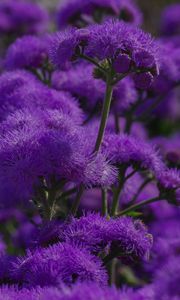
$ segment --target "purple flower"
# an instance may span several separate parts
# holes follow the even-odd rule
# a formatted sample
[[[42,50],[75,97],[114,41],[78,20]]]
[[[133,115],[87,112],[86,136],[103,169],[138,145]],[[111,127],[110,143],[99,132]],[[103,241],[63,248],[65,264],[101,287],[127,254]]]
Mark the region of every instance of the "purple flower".
[[[114,65],[118,60],[120,54],[124,54],[128,55],[131,60],[131,63],[135,65],[136,68],[141,70],[148,69],[151,73],[153,75],[158,72],[158,59],[157,44],[152,40],[151,36],[137,28],[135,28],[122,22],[118,22],[113,20],[110,20],[101,25],[95,25],[88,27],[90,32],[88,44],[87,48],[87,52],[91,57],[96,57],[100,60],[108,59],[112,59]]]
[[[51,47],[50,45],[49,55],[52,62],[57,68],[62,69],[66,69],[68,65],[68,62],[71,61],[76,58],[76,51],[79,45],[85,43],[88,38],[88,30],[84,29],[76,30],[78,29],[73,28],[69,28],[63,32],[59,32],[53,35],[51,39]]]
[[[180,258],[176,257],[175,258],[171,257],[167,263],[162,266],[163,267],[157,270],[155,275],[154,284],[155,298],[161,300],[167,299],[178,300],[180,293],[180,288],[179,284],[180,278],[180,268],[179,259]]]
[[[141,289],[137,291],[134,291],[130,289],[123,289],[123,290],[115,288],[114,286],[110,287],[102,287],[98,285],[95,283],[77,283],[70,289],[69,287],[65,287],[61,290],[63,291],[58,291],[57,289],[51,288],[44,290],[44,293],[42,292],[41,300],[46,300],[50,299],[55,300],[85,300],[83,299],[92,300],[103,299],[110,300],[153,300],[153,298],[151,298],[152,292],[151,290],[147,288]]]
[[[78,58],[83,53],[97,60],[102,61],[108,59],[111,64],[115,66],[117,72],[118,71],[116,63],[120,58],[121,60],[124,54],[128,60],[128,65],[129,73],[134,69],[140,72],[151,74],[152,77],[158,74],[159,67],[157,46],[150,36],[139,29],[131,26],[125,23],[112,20],[109,20],[100,25],[94,25],[86,27],[86,29],[76,29],[72,28],[65,30],[67,31],[57,33],[52,40],[52,45],[50,49],[50,57],[53,64],[60,69],[63,69],[71,61]]]
[[[152,232],[154,237],[154,244],[151,253],[151,260],[148,266],[147,266],[150,271],[152,271],[152,274],[165,265],[167,261],[176,256],[178,257],[178,251],[180,243],[180,230],[179,215],[177,211],[177,216],[173,215],[171,219],[167,219],[158,220],[152,224],[151,229]]]
[[[100,260],[96,257],[90,254],[86,251],[78,248],[69,244],[64,243],[60,243],[49,247],[49,248],[38,249],[33,252],[28,252],[26,256],[19,259],[14,267],[13,273],[16,280],[30,286],[56,286],[62,283],[65,283],[69,285],[77,281],[84,281],[89,282],[93,281],[99,283],[97,284],[106,285],[107,281],[107,276],[105,270],[102,266]]]
[[[154,143],[156,143],[160,149],[160,150],[163,155],[168,161],[169,162],[175,165],[180,165],[180,136],[179,134],[175,134],[167,138],[167,137],[160,136],[154,139]]]
[[[25,68],[35,68],[40,67],[47,58],[47,45],[45,41],[41,38],[34,36],[25,36],[18,39],[11,45],[10,46],[7,51],[4,64],[5,64],[5,68],[9,70]]]
[[[43,247],[47,247],[50,245],[52,245],[60,241],[60,235],[62,231],[62,225],[60,222],[53,220],[55,221],[48,222],[45,224],[41,225],[38,229],[36,228],[31,236],[31,239],[29,243],[29,248],[33,249],[34,248]]]
[[[0,4],[0,14],[1,18],[0,27],[0,32],[5,34],[9,33],[28,34],[36,34],[44,32],[47,28],[48,22],[48,15],[46,10],[41,6],[37,4],[33,3],[29,1],[25,1],[21,0],[15,3],[14,2],[13,0],[2,0]]]
[[[149,72],[145,72],[143,73],[142,73],[134,75],[134,80],[135,84],[138,89],[145,90],[150,87],[153,81],[153,75]]]
[[[105,217],[100,216],[99,214],[91,213],[81,217],[80,219],[74,218],[72,218],[68,224],[66,224],[64,229],[60,236],[63,241],[86,248],[92,252],[98,252],[104,248],[107,244],[107,240],[105,240],[105,235],[107,230],[108,224],[108,222]]]
[[[57,89],[70,92],[74,96],[79,100],[84,109],[88,110],[92,110],[97,104],[101,104],[104,98],[105,88],[105,83],[100,80],[95,79],[93,76],[93,66],[86,63],[75,64],[72,68],[64,71],[57,71],[53,73],[52,80],[52,86]]]
[[[154,82],[152,88],[152,90],[161,95],[161,94],[165,96],[172,88],[180,79],[180,58],[179,60],[180,54],[180,47],[175,47],[171,41],[169,40],[165,40],[167,41],[161,41],[159,42],[160,48],[159,52],[161,57],[160,71],[159,75]]]
[[[107,235],[109,235],[109,239],[111,242],[111,250],[112,254],[116,257],[127,257],[133,259],[148,259],[149,255],[152,245],[152,235],[148,233],[147,229],[143,223],[139,220],[134,221],[129,217],[121,217],[117,219],[110,219],[109,224]]]
[[[162,172],[161,171],[158,177],[159,181],[159,183],[163,189],[168,190],[180,188],[180,171],[176,169],[167,169]]]
[[[113,94],[113,100],[112,107],[113,111],[120,115],[131,107],[131,105],[135,103],[137,100],[137,93],[133,80],[129,77],[127,77],[121,81],[115,86]]]
[[[158,154],[154,147],[147,143],[135,137],[130,135],[120,134],[119,135],[115,134],[107,134],[104,139],[103,144],[102,151],[106,153],[108,158],[112,161],[112,163],[118,164],[137,165],[137,164],[142,168],[148,169],[155,173],[160,170],[164,169],[164,164]]]
[[[85,1],[79,0],[66,0],[59,4],[57,15],[57,22],[60,29],[68,25],[68,24],[78,26],[76,27],[81,27],[94,22],[98,22],[98,23],[102,22],[104,18],[108,15],[113,16],[117,16],[119,19],[138,25],[142,22],[142,16],[139,10],[133,1],[129,0],[123,1],[125,0],[89,0]],[[98,12],[98,17],[96,16]]]
[[[0,266],[1,264],[0,273],[0,280],[1,284],[12,283],[13,283],[12,276],[11,277],[11,272],[12,266],[14,262],[16,259],[17,258],[9,255],[3,254],[5,255],[1,254],[0,257]]]
[[[3,74],[0,78],[0,91],[1,95],[0,98],[1,102],[0,109],[0,118],[4,120],[7,116],[9,114],[20,108],[24,110],[27,107],[33,111],[38,108],[45,110],[49,109],[58,110],[60,114],[64,113],[70,116],[77,124],[81,124],[83,120],[83,115],[82,111],[79,107],[77,100],[68,93],[66,92],[61,92],[47,87],[40,82],[30,73],[23,71],[18,70],[18,71],[7,72]]]
[[[164,197],[169,202],[173,204],[178,205],[180,204],[180,171],[177,169],[166,169],[158,173],[157,180],[158,178],[158,184],[160,191],[161,197]]]
[[[177,4],[173,4],[166,7],[162,13],[161,20],[161,30],[164,35],[169,35],[167,36],[175,35],[179,35],[180,33],[180,4],[176,3]]]
[[[0,300],[6,299],[9,300],[22,300],[24,299],[29,300],[33,300],[37,299],[42,296],[46,293],[46,289],[42,289],[39,287],[38,287],[35,289],[28,289],[24,288],[20,289],[19,287],[15,285],[16,286],[2,286],[0,289]]]

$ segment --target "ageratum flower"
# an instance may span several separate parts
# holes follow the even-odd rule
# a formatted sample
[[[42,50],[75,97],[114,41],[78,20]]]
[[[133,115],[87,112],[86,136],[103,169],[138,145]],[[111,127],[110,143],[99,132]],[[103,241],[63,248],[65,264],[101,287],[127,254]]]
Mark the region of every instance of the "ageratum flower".
[[[13,281],[11,275],[11,269],[13,264],[16,259],[15,257],[9,255],[3,254],[5,255],[1,254],[0,257],[0,266],[1,264],[0,273],[0,280],[1,284],[12,283],[13,283]]]
[[[39,186],[39,178],[43,176],[48,180],[53,176],[58,180],[65,179],[78,184],[83,184],[89,186],[103,186],[111,185],[116,179],[116,171],[107,160],[104,154],[92,155],[92,143],[84,133],[82,133],[82,128],[77,126],[70,117],[55,110],[45,111],[38,110],[34,111],[28,110],[16,113],[8,118],[0,127],[1,138],[0,147],[0,186],[1,202],[8,199],[15,203],[18,200],[29,199],[33,196],[35,186]]]
[[[167,263],[162,266],[162,268],[158,269],[156,272],[154,280],[154,285],[155,299],[161,299],[159,300],[169,299],[176,300],[179,298],[180,292],[180,287],[179,283],[180,279],[180,269],[179,258],[177,257],[171,257]]]
[[[46,290],[47,289],[42,289],[39,287],[38,287],[34,289],[30,289],[24,288],[21,289],[16,285],[12,286],[2,286],[0,289],[0,300],[6,299],[9,300],[24,300],[22,299],[31,300],[40,299],[41,296],[45,294]]]
[[[66,92],[61,92],[47,87],[40,82],[30,73],[26,72],[28,71],[21,70],[3,73],[0,78],[0,117],[1,120],[6,119],[7,115],[16,110],[21,108],[22,109],[29,108],[33,110],[40,108],[43,110],[50,109],[57,110],[61,113],[64,113],[70,116],[77,124],[81,124],[83,120],[83,115],[82,111],[79,107],[77,100],[68,93]]]
[[[55,89],[69,92],[79,100],[84,109],[91,110],[99,104],[102,104],[104,97],[105,90],[105,86],[104,82],[100,80],[96,80],[93,76],[93,66],[89,64],[83,62],[75,65],[73,67],[67,70],[61,71],[55,71],[52,77],[52,85]]]
[[[133,81],[130,77],[126,77],[115,86],[113,94],[113,99],[112,108],[115,113],[120,115],[122,114],[130,108],[132,104],[134,104],[137,100],[138,96],[137,95],[137,91],[135,88],[134,82]]]
[[[154,141],[158,146],[162,154],[166,159],[166,160],[172,164],[176,165],[180,165],[180,134],[176,134],[167,138],[167,137],[160,136],[154,139]]]
[[[109,226],[107,234],[111,243],[111,252],[114,257],[127,257],[133,259],[148,259],[149,255],[152,245],[152,235],[148,233],[147,229],[143,223],[139,220],[134,221],[129,217],[121,217],[117,219],[111,219],[109,222]]]
[[[99,259],[83,249],[80,249],[76,247],[66,243],[59,243],[54,245],[47,248],[38,249],[33,252],[28,251],[26,256],[18,259],[13,271],[14,276],[17,281],[30,286],[57,286],[62,283],[70,285],[77,281],[84,281],[89,282],[93,281],[104,286],[107,284],[107,276],[106,272],[101,263]]]
[[[0,16],[1,21],[0,22],[0,33],[4,33],[5,34],[9,33],[22,34],[36,34],[44,32],[47,28],[48,22],[48,14],[47,12],[41,5],[33,3],[29,1],[25,1],[21,0],[15,3],[14,0],[2,0],[0,4]]]
[[[57,21],[59,29],[61,29],[68,25],[74,25],[78,27],[83,27],[88,24],[95,22],[99,22],[98,23],[102,22],[105,17],[109,15],[118,17],[120,19],[133,24],[138,25],[142,22],[142,16],[139,10],[133,1],[129,0],[87,0],[86,1],[80,0],[65,0],[60,3],[58,8],[57,17]]]
[[[158,179],[158,183],[159,187],[162,197],[165,197],[170,203],[179,205],[180,203],[180,171],[177,169],[166,169],[160,172],[159,173],[157,179]]]
[[[31,236],[31,238],[29,242],[29,248],[33,249],[36,248],[43,247],[47,247],[56,243],[60,241],[60,238],[63,226],[61,223],[55,220],[52,221],[47,223],[40,226],[38,229],[36,228]]]
[[[180,188],[180,171],[177,169],[167,169],[162,172],[160,172],[158,179],[159,179],[159,183],[165,190],[174,189]]]
[[[67,70],[61,71],[55,71],[52,77],[52,86],[56,89],[70,92],[74,96],[78,99],[85,110],[92,110],[96,107],[97,111],[102,104],[104,99],[105,89],[105,84],[103,81],[95,79],[93,76],[93,66],[89,64],[85,63],[80,63]],[[113,96],[113,101],[112,106],[115,111],[120,114],[129,108],[137,99],[137,92],[133,81],[131,78],[127,77],[117,84],[114,89]]]
[[[179,213],[176,208],[176,212],[172,215],[170,219],[165,218],[161,220],[157,219],[157,221],[152,224],[151,229],[152,232],[154,237],[154,244],[152,248],[151,255],[151,264],[150,264],[146,267],[151,270],[153,274],[155,272],[160,268],[162,268],[165,263],[172,257],[178,256],[178,251],[180,243],[180,236],[179,217]]]
[[[66,224],[64,229],[60,235],[61,240],[65,241],[69,243],[77,245],[85,248],[91,251],[92,252],[97,252],[104,249],[103,248],[107,245],[107,240],[105,240],[105,234],[107,230],[108,222],[105,217],[100,216],[100,214],[90,213],[88,214],[83,216],[79,219],[75,218],[72,218],[68,224]]]
[[[155,91],[156,94],[164,95],[171,90],[174,85],[180,80],[180,47],[178,47],[174,46],[172,42],[165,40],[167,41],[160,41],[160,52],[161,58],[160,71],[159,75],[154,82],[152,86],[152,91]]]
[[[176,3],[177,4],[173,4],[166,7],[162,13],[161,20],[161,30],[164,35],[172,36],[173,35],[179,35],[180,33],[180,4]]]
[[[139,291],[134,291],[130,289],[125,289],[123,290],[117,289],[113,286],[114,287],[102,287],[98,285],[95,283],[80,283],[73,285],[72,289],[68,288],[69,287],[64,287],[62,291],[58,291],[57,289],[50,288],[45,290],[40,299],[42,300],[46,300],[50,299],[55,300],[85,300],[83,299],[90,300],[95,300],[100,299],[105,300],[153,300],[153,298],[148,297],[150,293],[150,291],[143,289],[137,290]]]
[[[52,40],[52,45],[50,49],[50,57],[52,62],[57,68],[61,69],[67,66],[69,62],[77,58],[82,52],[95,59],[101,62],[108,59],[113,67],[116,73],[130,73],[134,70],[138,72],[135,77],[140,75],[139,72],[143,74],[144,78],[142,87],[144,89],[144,81],[147,81],[147,77],[153,77],[158,74],[158,68],[159,70],[157,47],[156,43],[152,40],[151,36],[138,29],[124,23],[112,20],[109,20],[101,25],[93,25],[80,30],[73,28],[67,29],[66,31],[57,33]],[[148,82],[147,89],[151,82]],[[137,88],[141,88],[139,84]]]
[[[47,58],[47,45],[46,41],[41,38],[34,36],[32,36],[28,35],[30,36],[25,36],[17,39],[8,49],[6,55],[4,64],[6,69],[9,70],[27,68],[36,68],[40,67]]]
[[[139,167],[144,169],[148,169],[156,174],[160,170],[164,170],[164,164],[153,146],[135,137],[130,135],[120,134],[119,135],[115,134],[106,134],[103,142],[102,151],[106,153],[108,158],[115,164],[138,165]]]

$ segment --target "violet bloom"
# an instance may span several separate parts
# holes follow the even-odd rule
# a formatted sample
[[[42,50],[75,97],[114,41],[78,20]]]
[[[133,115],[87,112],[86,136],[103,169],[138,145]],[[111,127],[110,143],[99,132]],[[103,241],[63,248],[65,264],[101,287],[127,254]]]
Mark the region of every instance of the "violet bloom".
[[[137,100],[138,99],[137,90],[135,89],[135,85],[133,81],[130,77],[126,77],[116,85],[114,89],[113,96],[112,109],[116,114],[121,115],[130,108],[132,104],[134,104]]]
[[[161,194],[166,198],[167,196],[167,199],[170,203],[179,205],[180,201],[180,171],[177,169],[166,169],[161,172],[159,172],[157,179],[158,179],[158,183]]]
[[[72,218],[69,223],[65,225],[64,229],[60,235],[60,237],[62,240],[75,245],[78,245],[87,249],[91,251],[92,252],[99,252],[99,251],[104,249],[108,242],[105,238],[106,230],[107,232],[108,222],[105,217],[100,216],[100,214],[91,213],[84,216],[83,215],[80,219],[74,218]]]
[[[180,165],[180,136],[179,134],[175,134],[167,138],[167,137],[160,136],[154,139],[154,141],[158,146],[161,152],[164,157],[169,163],[175,165],[173,166]]]
[[[59,242],[62,231],[63,226],[62,225],[60,222],[53,220],[55,221],[47,222],[47,223],[42,225],[38,228],[35,229],[31,236],[31,238],[29,242],[29,248],[34,249],[40,247],[47,247],[54,244]]]
[[[160,50],[159,50],[161,58],[160,71],[159,75],[154,82],[152,86],[152,91],[161,95],[165,95],[169,92],[170,92],[172,88],[180,79],[180,47],[176,47],[169,41],[160,41]]]
[[[34,286],[57,286],[63,283],[70,285],[77,281],[77,280],[82,282],[84,281],[89,282],[93,281],[99,283],[97,284],[106,285],[107,283],[107,276],[106,272],[101,263],[99,259],[83,249],[78,248],[69,244],[63,243],[59,243],[54,245],[47,248],[38,249],[33,252],[28,252],[26,256],[18,259],[13,271],[14,276],[17,281],[21,282],[25,285]]]
[[[65,179],[78,184],[82,183],[86,186],[105,186],[110,185],[116,181],[116,170],[109,162],[104,154],[92,155],[92,143],[83,131],[81,127],[77,126],[70,117],[55,110],[48,110],[44,111],[38,110],[32,112],[32,110],[28,110],[15,113],[8,118],[0,127],[1,138],[0,149],[0,179],[1,183],[0,187],[1,199],[3,201],[8,199],[15,203],[19,200],[27,200],[34,196],[35,187],[38,187],[40,183],[39,178],[42,176],[48,180],[53,176],[56,180]]]
[[[43,65],[43,64],[47,58],[47,43],[41,38],[34,36],[32,36],[28,35],[30,36],[25,36],[17,39],[8,49],[6,55],[4,64],[6,69],[11,70],[15,69],[28,68],[37,68]]]
[[[0,78],[0,92],[1,96],[0,98],[1,102],[0,109],[0,116],[1,120],[6,119],[7,115],[14,111],[18,109],[23,109],[27,107],[33,110],[40,108],[43,110],[50,109],[57,110],[61,113],[64,113],[70,116],[77,124],[81,124],[84,118],[82,111],[79,107],[77,100],[68,93],[66,92],[61,92],[47,87],[37,80],[35,76],[28,72],[23,70],[18,70],[4,73]]]
[[[71,289],[67,287],[63,287],[62,291],[58,291],[57,289],[50,288],[46,290],[42,293],[41,300],[46,300],[50,299],[55,300],[85,300],[83,299],[90,300],[95,300],[100,299],[105,300],[153,300],[153,299],[149,297],[147,299],[147,292],[145,295],[145,291],[137,290],[139,291],[134,291],[130,289],[125,289],[123,290],[115,288],[114,286],[110,287],[102,287],[98,285],[95,283],[79,283],[74,285]]]
[[[22,299],[31,300],[42,299],[41,296],[45,294],[46,290],[47,289],[42,289],[39,287],[38,287],[34,289],[20,288],[16,285],[12,286],[8,286],[2,286],[0,289],[0,300],[6,299],[9,300],[24,300]]]
[[[163,170],[165,166],[157,152],[155,148],[151,145],[135,137],[130,135],[120,134],[119,135],[115,134],[107,134],[104,139],[102,149],[106,153],[108,158],[115,164],[121,165],[121,164],[138,166],[143,169],[148,169],[152,172],[156,174],[159,170]]]
[[[172,215],[170,219],[164,219],[158,220],[152,224],[151,228],[151,232],[153,233],[154,238],[154,242],[151,253],[151,260],[149,264],[147,266],[148,270],[152,271],[152,274],[158,270],[160,268],[162,268],[165,263],[172,258],[176,256],[178,257],[178,251],[180,243],[180,226],[179,217],[180,213],[176,212],[176,214]]]
[[[109,222],[109,226],[108,230],[107,235],[109,235],[109,239],[111,242],[111,255],[115,257],[126,257],[132,259],[148,259],[149,255],[152,245],[152,235],[148,233],[148,231],[144,224],[139,220],[134,221],[129,217],[121,217],[115,220],[111,219]]]
[[[167,263],[162,266],[162,268],[158,269],[155,274],[154,283],[155,300],[156,299],[163,300],[170,299],[174,300],[178,300],[180,293],[180,287],[179,283],[180,279],[180,269],[179,258],[177,257],[171,257]]]
[[[33,3],[29,1],[25,1],[21,0],[15,3],[14,0],[2,0],[0,4],[0,14],[1,18],[0,27],[0,33],[9,34],[7,33],[30,34],[36,34],[44,32],[47,28],[48,22],[48,14],[47,12],[41,5]]]
[[[55,89],[69,92],[78,99],[85,110],[91,110],[98,106],[98,104],[102,104],[104,98],[105,88],[105,83],[100,80],[95,79],[93,76],[93,70],[94,70],[93,66],[86,63],[79,63],[81,64],[76,64],[71,68],[67,70],[61,71],[55,71],[52,77],[52,85]]]
[[[11,272],[13,264],[17,258],[12,256],[4,254],[0,254],[0,266],[1,264],[0,273],[0,280],[1,284],[14,283],[13,278],[12,280]]]
[[[50,57],[52,62],[57,68],[62,69],[68,66],[71,61],[78,58],[82,51],[89,56],[101,62],[108,59],[116,74],[117,73],[131,73],[134,69],[139,72],[134,76],[135,80],[142,72],[142,76],[141,80],[143,83],[142,87],[138,83],[138,88],[146,88],[150,85],[153,77],[158,74],[158,70],[159,66],[158,61],[157,44],[152,40],[151,36],[138,29],[124,23],[112,20],[109,20],[101,25],[94,25],[86,27],[86,29],[78,29],[72,28],[65,30],[67,31],[57,33],[52,39],[52,45],[50,49]],[[120,68],[123,64],[123,70]],[[147,80],[148,75],[150,80]],[[146,83],[146,87],[145,87],[144,80]]]
[[[136,25],[140,25],[142,21],[142,16],[138,8],[133,1],[129,0],[87,0],[86,1],[80,0],[65,0],[60,3],[58,8],[57,17],[57,21],[59,29],[63,28],[68,25],[74,25],[78,27],[83,27],[89,24],[96,22],[101,23],[105,17],[110,16],[115,16],[122,20],[126,22],[132,23]]]
[[[180,33],[180,4],[176,3],[166,7],[162,13],[161,20],[161,30],[164,35],[172,36],[173,35],[179,35]]]

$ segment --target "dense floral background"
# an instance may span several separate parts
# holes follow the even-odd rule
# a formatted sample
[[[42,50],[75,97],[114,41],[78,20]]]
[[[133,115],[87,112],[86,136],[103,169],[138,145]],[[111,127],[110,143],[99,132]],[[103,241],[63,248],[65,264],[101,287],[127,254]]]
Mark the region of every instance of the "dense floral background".
[[[180,134],[180,5],[178,1],[108,0],[65,0],[59,1],[1,0],[0,5],[0,300],[158,300],[180,300],[180,292]]]

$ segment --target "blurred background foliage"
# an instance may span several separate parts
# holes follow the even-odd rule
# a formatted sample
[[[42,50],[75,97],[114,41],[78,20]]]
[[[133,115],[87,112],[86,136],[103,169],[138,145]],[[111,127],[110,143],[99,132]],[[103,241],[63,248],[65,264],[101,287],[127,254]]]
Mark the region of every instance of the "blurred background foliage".
[[[159,27],[159,25],[160,15],[163,8],[164,7],[169,4],[179,2],[176,0],[135,0],[133,1],[137,1],[143,12],[144,16],[144,29],[150,32],[155,35],[159,34],[158,33],[157,30]],[[53,11],[54,7],[62,0],[35,0],[35,2],[40,2],[38,3],[44,4],[50,9]],[[85,1],[87,0],[83,0]]]

